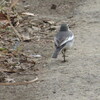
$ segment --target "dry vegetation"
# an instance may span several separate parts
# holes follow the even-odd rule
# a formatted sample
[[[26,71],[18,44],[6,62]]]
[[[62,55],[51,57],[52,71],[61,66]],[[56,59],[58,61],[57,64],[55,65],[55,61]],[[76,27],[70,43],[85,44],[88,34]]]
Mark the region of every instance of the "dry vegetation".
[[[21,14],[17,13],[16,8],[16,6],[19,0],[11,0],[7,1],[4,0],[0,1],[0,84],[3,85],[10,85],[15,84],[13,85],[22,84],[26,83],[27,84],[35,81],[25,82],[24,83],[22,82],[16,83],[16,80],[11,79],[9,76],[11,74],[21,72],[26,70],[31,69],[34,67],[35,63],[35,62],[32,57],[28,56],[23,52],[23,47],[19,44],[24,41],[28,42],[32,39],[29,37],[29,33],[26,37],[24,34],[22,35],[18,32],[17,28],[20,27],[21,21],[22,21],[24,16],[26,15],[29,16],[33,16],[32,13],[25,13]],[[34,79],[37,80],[37,79],[38,78]]]
[[[7,1],[3,0],[2,1],[0,4],[0,66],[0,71],[1,75],[0,80],[1,83],[0,84],[4,83],[3,82],[9,85],[8,83],[10,82],[16,83],[16,80],[10,79],[10,75],[15,73],[26,72],[31,69],[32,70],[33,68],[33,71],[37,71],[39,70],[38,68],[34,69],[34,65],[35,66],[38,64],[45,66],[44,62],[42,62],[42,60],[43,59],[45,59],[51,54],[44,55],[46,54],[42,54],[43,58],[41,59],[41,56],[39,53],[38,55],[38,48],[35,48],[39,45],[37,44],[41,44],[41,45],[45,51],[46,51],[44,47],[45,46],[47,42],[52,42],[52,33],[55,31],[58,26],[57,27],[57,22],[54,21],[46,18],[38,18],[38,15],[33,14],[35,13],[25,12],[22,11],[20,13],[16,8],[19,0],[11,0]],[[34,52],[29,54],[27,50],[25,51],[24,45],[27,43],[31,43],[29,44],[30,46],[33,41],[35,43],[33,49],[34,47]],[[51,34],[49,34],[50,32]],[[35,17],[37,18],[34,18]]]

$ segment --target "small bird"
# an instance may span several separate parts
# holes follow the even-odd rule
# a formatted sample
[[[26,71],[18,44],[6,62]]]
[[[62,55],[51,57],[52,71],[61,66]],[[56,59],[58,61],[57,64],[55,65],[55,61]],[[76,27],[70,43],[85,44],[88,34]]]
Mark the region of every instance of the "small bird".
[[[55,51],[53,54],[52,58],[57,58],[58,55],[61,50],[63,57],[64,60],[62,61],[66,62],[66,58],[65,60],[66,54],[65,56],[66,51],[72,47],[74,39],[74,35],[70,29],[69,28],[68,23],[67,25],[65,24],[61,24],[60,30],[59,31],[54,38],[54,42],[56,50]]]

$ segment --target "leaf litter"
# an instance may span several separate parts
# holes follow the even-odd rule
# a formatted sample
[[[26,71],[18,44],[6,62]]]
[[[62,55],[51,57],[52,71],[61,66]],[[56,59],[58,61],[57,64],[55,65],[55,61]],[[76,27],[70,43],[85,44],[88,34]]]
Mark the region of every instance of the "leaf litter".
[[[42,53],[37,51],[39,50],[35,47],[38,47],[40,44],[42,48],[44,51],[44,45],[48,42],[52,42],[53,37],[53,33],[55,32],[58,27],[58,23],[50,19],[46,18],[39,18],[38,15],[33,14],[35,13],[27,12],[19,12],[13,9],[17,7],[16,6],[19,0],[16,0],[12,2],[5,2],[8,3],[8,6],[4,5],[0,11],[0,73],[4,73],[0,76],[0,85],[1,85],[6,82],[7,84],[3,84],[5,85],[10,85],[9,83],[15,83],[11,85],[19,85],[18,84],[14,79],[9,77],[11,74],[16,73],[16,74],[20,72],[26,72],[31,69],[31,70],[33,69],[35,70],[33,71],[38,71],[38,69],[34,69],[34,65],[35,66],[37,66],[39,64],[43,64],[44,66],[44,63],[42,59],[44,59],[49,55],[45,55]],[[31,45],[32,41],[34,44],[34,52],[32,52],[28,53],[28,52],[26,49],[27,53],[25,51],[25,48],[24,48],[27,43],[31,43],[27,46]],[[37,78],[33,80],[28,82],[19,82],[19,84],[29,84],[39,79]],[[7,10],[8,9],[10,10]]]

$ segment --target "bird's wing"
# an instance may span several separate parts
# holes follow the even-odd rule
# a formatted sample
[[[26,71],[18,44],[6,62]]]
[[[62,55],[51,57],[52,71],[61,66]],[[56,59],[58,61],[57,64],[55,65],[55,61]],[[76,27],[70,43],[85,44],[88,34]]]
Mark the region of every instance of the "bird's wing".
[[[57,47],[62,46],[65,42],[66,44],[66,40],[67,41],[69,37],[65,38],[66,37],[59,39],[56,38],[58,37],[54,37],[54,42]]]
[[[66,37],[66,38],[60,45],[60,46],[74,39],[74,35],[70,35],[72,36]]]
[[[69,39],[69,37],[66,37],[62,42],[60,45],[60,46],[66,43]]]
[[[54,37],[54,42],[57,47],[59,45],[57,41],[57,39],[58,38]]]
[[[59,47],[60,46],[61,46],[66,43],[72,40],[73,40],[74,36],[72,32],[70,31],[72,30],[68,30],[69,34],[69,35],[65,33],[67,32],[63,32],[59,34],[59,32],[54,38],[55,45]]]

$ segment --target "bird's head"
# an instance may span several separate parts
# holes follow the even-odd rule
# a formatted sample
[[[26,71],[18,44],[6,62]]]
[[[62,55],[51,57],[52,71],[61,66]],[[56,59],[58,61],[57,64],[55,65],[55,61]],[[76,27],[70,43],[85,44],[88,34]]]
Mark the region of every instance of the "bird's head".
[[[69,25],[67,24],[61,24],[60,31],[68,31]]]

